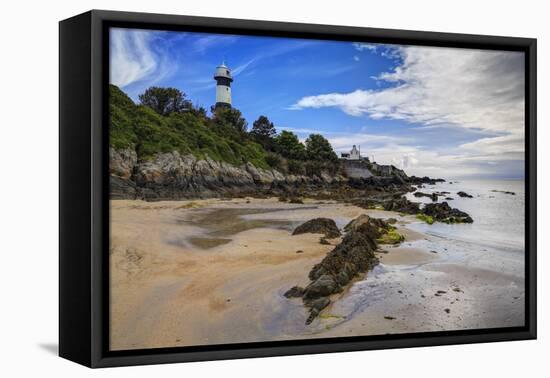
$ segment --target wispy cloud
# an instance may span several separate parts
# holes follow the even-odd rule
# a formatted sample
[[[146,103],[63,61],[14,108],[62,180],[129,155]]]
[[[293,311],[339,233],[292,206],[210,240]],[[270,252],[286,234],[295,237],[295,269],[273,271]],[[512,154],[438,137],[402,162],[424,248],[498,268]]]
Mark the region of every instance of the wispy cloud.
[[[248,61],[236,67],[232,70],[232,74],[233,76],[237,76],[240,74],[249,67],[249,66],[255,62],[256,62],[257,58],[253,58]]]
[[[175,71],[176,67],[175,63],[166,56],[152,47],[152,42],[156,38],[154,33],[148,31],[129,29],[121,29],[115,28],[110,30],[110,83],[123,88],[142,81],[145,85],[151,85],[163,79]]]
[[[150,48],[149,44],[152,36],[149,32],[133,30],[112,29],[110,33],[110,82],[118,86],[123,87],[134,82],[144,79],[154,73],[158,67],[157,62],[157,58]]]

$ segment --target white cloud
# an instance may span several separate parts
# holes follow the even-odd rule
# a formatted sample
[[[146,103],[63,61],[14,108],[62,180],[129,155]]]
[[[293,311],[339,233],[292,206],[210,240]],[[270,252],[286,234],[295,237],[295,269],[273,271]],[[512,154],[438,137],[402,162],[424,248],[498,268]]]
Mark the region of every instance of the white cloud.
[[[359,56],[355,55],[353,57],[354,61],[359,62],[357,61],[361,61],[360,60]]]
[[[331,93],[305,97],[294,103],[293,109],[332,107],[336,107],[353,116],[366,115],[373,119],[396,119],[424,125],[450,125],[496,132],[516,133],[523,129],[524,105],[524,82],[523,57],[522,53],[443,48],[423,47],[399,47],[403,63],[391,71],[381,73],[376,79],[395,85],[388,88],[377,90],[368,90],[358,89],[349,93]]]
[[[347,132],[327,131],[321,131],[317,129],[305,128],[294,128],[282,126],[283,127],[277,127],[278,130],[282,130],[294,132],[296,134],[300,134],[306,137],[310,134],[321,134],[327,138],[333,148],[337,152],[348,152],[352,145],[362,146],[363,145],[369,148],[386,145],[391,143],[393,144],[411,142],[411,140],[406,138],[394,136],[374,134],[363,132],[357,132],[351,133]]]
[[[335,107],[352,116],[366,116],[374,120],[385,119],[401,120],[409,123],[418,124],[426,128],[459,127],[499,135],[494,137],[484,137],[476,141],[458,146],[456,155],[428,154],[419,150],[411,152],[384,150],[382,156],[387,157],[386,163],[396,162],[404,168],[419,163],[425,172],[432,163],[435,171],[437,165],[442,173],[446,168],[465,174],[472,174],[475,170],[489,161],[522,160],[524,148],[524,58],[522,53],[512,52],[409,46],[394,48],[400,55],[400,63],[393,70],[379,74],[374,79],[390,87],[379,89],[360,89],[347,93],[330,93],[304,97],[297,101],[290,109]],[[364,44],[353,44],[356,50],[383,53],[382,45]],[[463,170],[457,169],[462,164]]]
[[[110,36],[110,83],[122,87],[126,86],[149,76],[155,72],[158,67],[157,58],[150,47],[151,33],[146,31],[117,29],[111,29]]]

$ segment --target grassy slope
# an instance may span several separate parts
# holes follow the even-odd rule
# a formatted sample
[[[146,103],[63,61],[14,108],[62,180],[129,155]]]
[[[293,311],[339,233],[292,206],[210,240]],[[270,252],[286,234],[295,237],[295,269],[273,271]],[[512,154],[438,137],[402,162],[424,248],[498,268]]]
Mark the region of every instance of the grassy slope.
[[[249,161],[257,167],[270,168],[266,161],[266,153],[260,145],[246,138],[238,137],[225,128],[213,123],[209,118],[190,113],[161,116],[148,107],[137,105],[122,91],[118,87],[110,85],[110,145],[116,149],[131,148],[135,149],[140,159],[149,159],[156,153],[177,151],[183,154],[191,154],[200,159],[208,156],[214,160],[227,162],[237,166]]]

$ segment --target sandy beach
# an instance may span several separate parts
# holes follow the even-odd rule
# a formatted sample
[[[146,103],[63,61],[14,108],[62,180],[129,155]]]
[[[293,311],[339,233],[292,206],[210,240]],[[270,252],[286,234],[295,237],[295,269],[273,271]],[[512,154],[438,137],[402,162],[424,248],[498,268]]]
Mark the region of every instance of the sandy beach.
[[[489,264],[485,261],[443,246],[438,237],[414,231],[410,225],[419,222],[414,217],[391,212],[364,209],[346,204],[305,200],[303,204],[282,203],[275,199],[245,199],[148,202],[133,200],[111,200],[110,299],[110,329],[111,349],[115,350],[344,336],[437,331],[523,325],[524,276],[505,264]],[[311,324],[306,326],[307,310],[300,299],[287,299],[282,294],[294,285],[307,286],[309,270],[340,242],[340,238],[330,239],[330,245],[321,244],[319,234],[290,235],[295,227],[312,218],[325,217],[333,219],[340,228],[361,214],[377,217],[397,219],[397,231],[406,237],[400,247],[382,245],[378,254],[381,263],[362,277],[356,278]]]

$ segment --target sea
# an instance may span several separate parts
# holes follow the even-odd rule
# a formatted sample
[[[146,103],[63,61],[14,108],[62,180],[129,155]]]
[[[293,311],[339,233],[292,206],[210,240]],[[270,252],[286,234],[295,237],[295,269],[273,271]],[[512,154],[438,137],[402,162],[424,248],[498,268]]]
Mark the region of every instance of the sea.
[[[495,261],[514,260],[502,267],[506,273],[523,275],[524,264],[519,262],[523,262],[525,253],[525,180],[450,180],[434,185],[425,185],[417,190],[429,194],[436,192],[450,192],[444,196],[439,197],[438,203],[445,201],[451,206],[467,213],[473,218],[474,222],[470,224],[447,224],[436,222],[431,225],[424,222],[415,222],[409,225],[411,229],[436,237],[441,247],[454,250],[463,258],[469,257],[477,260],[475,265],[485,265],[489,268],[494,268]],[[417,198],[412,193],[408,193],[407,197],[410,201],[420,202],[424,204],[432,202],[430,198],[424,197]],[[467,192],[473,198],[464,198],[457,195],[459,191]],[[418,247],[430,248],[421,241],[413,244]],[[454,198],[447,201],[445,197]]]
[[[406,319],[409,331],[422,331],[483,328],[524,324],[523,310],[525,266],[525,193],[523,180],[452,180],[434,185],[425,185],[417,190],[428,194],[445,191],[450,193],[439,198],[438,202],[447,201],[451,207],[467,212],[475,221],[471,224],[446,224],[436,222],[430,225],[420,220],[407,222],[406,227],[425,234],[426,237],[403,242],[400,246],[434,252],[434,260],[402,265],[385,264],[383,257],[378,265],[362,280],[355,283],[346,296],[335,303],[331,311],[342,318],[342,323],[359,315],[383,311],[401,320]],[[449,290],[449,285],[459,286],[466,291],[459,305],[430,299],[436,290]],[[432,199],[425,197],[417,198],[410,192],[406,197],[415,202],[432,203]],[[452,308],[452,316],[441,316],[441,303]],[[401,332],[390,323],[385,333]],[[460,191],[468,193],[473,198],[461,198],[456,194]],[[419,293],[427,294],[419,298]],[[454,198],[448,201],[445,197]]]

